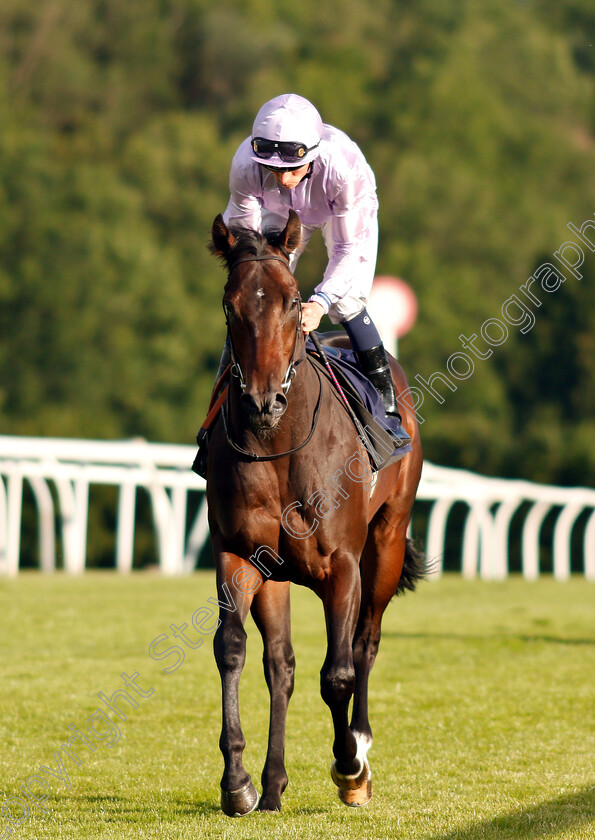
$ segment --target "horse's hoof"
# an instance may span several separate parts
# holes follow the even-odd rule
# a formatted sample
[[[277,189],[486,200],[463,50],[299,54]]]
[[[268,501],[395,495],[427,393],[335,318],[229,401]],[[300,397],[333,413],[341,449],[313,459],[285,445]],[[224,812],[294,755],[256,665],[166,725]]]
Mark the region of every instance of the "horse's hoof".
[[[364,759],[364,764],[359,774],[351,777],[343,776],[337,773],[335,760],[331,766],[331,777],[333,781],[338,788],[338,793],[339,797],[343,803],[351,807],[358,807],[368,804],[372,797],[372,784],[371,779],[372,775],[368,763]]]
[[[263,794],[258,805],[258,809],[260,812],[279,813],[281,810],[281,800],[279,795],[275,794],[266,794],[263,790]]]
[[[221,808],[226,815],[232,817],[241,817],[250,813],[256,809],[259,801],[259,796],[251,780],[246,785],[235,791],[227,791],[222,789],[221,794]]]

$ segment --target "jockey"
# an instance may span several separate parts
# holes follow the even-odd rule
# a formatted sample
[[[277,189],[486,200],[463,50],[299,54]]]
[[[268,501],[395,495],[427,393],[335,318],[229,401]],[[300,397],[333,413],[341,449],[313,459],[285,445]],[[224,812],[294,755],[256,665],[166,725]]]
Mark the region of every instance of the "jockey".
[[[329,259],[323,278],[303,307],[303,331],[307,333],[317,328],[323,315],[327,314],[333,323],[341,323],[349,337],[362,371],[381,394],[387,415],[398,415],[394,386],[382,340],[366,308],[374,276],[378,243],[377,200],[374,174],[357,145],[342,131],[324,123],[315,107],[307,99],[295,94],[284,94],[265,103],[256,116],[251,135],[242,142],[233,159],[230,176],[230,199],[223,218],[227,226],[248,228],[262,232],[267,229],[284,229],[290,208],[297,212],[303,227],[300,248],[291,257],[290,266],[293,271],[314,230],[321,229]],[[228,351],[223,351],[222,368],[229,362]]]
[[[240,145],[232,161],[230,176],[230,199],[223,217],[227,226],[251,229],[261,232],[271,229],[283,230],[291,208],[297,213],[302,227],[301,244],[289,261],[293,272],[313,232],[320,228],[326,245],[329,261],[322,279],[302,309],[302,327],[305,334],[317,328],[323,315],[327,314],[333,323],[341,323],[348,335],[362,371],[367,376],[382,398],[386,414],[400,418],[387,356],[379,333],[365,307],[374,277],[378,244],[377,199],[374,174],[357,145],[342,131],[324,123],[315,107],[307,99],[295,94],[283,94],[265,103],[256,115],[251,134]],[[226,342],[216,382],[231,360],[230,347]],[[206,444],[205,432],[201,429],[198,438],[203,470]],[[404,429],[395,436],[409,439]]]

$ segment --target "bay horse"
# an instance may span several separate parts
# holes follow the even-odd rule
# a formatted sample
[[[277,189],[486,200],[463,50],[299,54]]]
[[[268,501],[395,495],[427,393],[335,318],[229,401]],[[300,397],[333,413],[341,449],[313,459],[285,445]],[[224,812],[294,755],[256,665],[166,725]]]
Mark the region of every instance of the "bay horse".
[[[305,357],[305,337],[301,328],[301,299],[288,257],[300,244],[301,228],[297,215],[291,210],[285,230],[267,233],[227,228],[221,215],[214,220],[210,250],[221,259],[229,272],[223,299],[231,345],[233,375],[221,416],[210,431],[207,472],[209,522],[215,557],[220,622],[214,638],[214,652],[222,683],[222,726],[220,744],[225,766],[221,782],[221,807],[228,816],[242,816],[256,809],[278,812],[288,780],[284,756],[286,717],[294,682],[294,661],[290,625],[290,583],[307,586],[323,600],[328,646],[321,672],[321,696],[330,709],[334,730],[332,776],[342,801],[350,805],[366,805],[372,794],[367,753],[372,743],[367,700],[368,679],[378,651],[383,613],[394,594],[414,587],[424,574],[423,557],[406,536],[422,465],[422,451],[413,406],[404,372],[394,359],[389,360],[397,392],[409,407],[402,420],[412,442],[412,451],[403,459],[379,471],[371,493],[367,453],[350,418],[328,380]],[[245,743],[240,721],[238,690],[246,651],[245,619],[250,611],[262,636],[264,671],[270,695],[270,725],[261,800],[241,760]],[[351,721],[347,718],[353,697]]]

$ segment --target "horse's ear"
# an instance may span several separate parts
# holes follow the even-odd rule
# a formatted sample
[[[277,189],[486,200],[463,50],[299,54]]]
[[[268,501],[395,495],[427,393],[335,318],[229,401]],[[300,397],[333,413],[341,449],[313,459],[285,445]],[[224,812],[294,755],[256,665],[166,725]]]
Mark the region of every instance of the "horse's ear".
[[[294,210],[290,209],[288,221],[284,230],[282,231],[280,239],[286,251],[291,254],[299,247],[301,240],[301,224],[298,215]]]
[[[212,230],[212,240],[209,247],[212,253],[226,260],[230,251],[234,245],[236,240],[225,224],[223,217],[220,213],[214,220]]]

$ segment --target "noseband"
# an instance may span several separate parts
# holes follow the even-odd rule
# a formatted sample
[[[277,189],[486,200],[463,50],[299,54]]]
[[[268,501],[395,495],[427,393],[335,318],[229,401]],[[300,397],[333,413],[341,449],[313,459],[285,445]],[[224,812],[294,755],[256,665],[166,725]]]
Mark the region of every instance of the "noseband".
[[[295,373],[295,359],[298,339],[302,322],[302,301],[299,290],[297,296],[294,300],[298,303],[298,317],[296,327],[292,357],[282,382],[281,385],[284,395],[286,395],[292,383]],[[236,355],[230,328],[228,310],[223,299],[223,308],[225,315],[232,363],[231,372],[233,376],[238,378],[240,387],[243,393],[248,385],[247,384],[242,370]],[[273,255],[269,255],[257,256],[254,255],[241,258],[234,262],[228,272],[228,278],[237,265],[247,262],[260,261],[279,261],[289,268],[289,257],[284,257]]]

